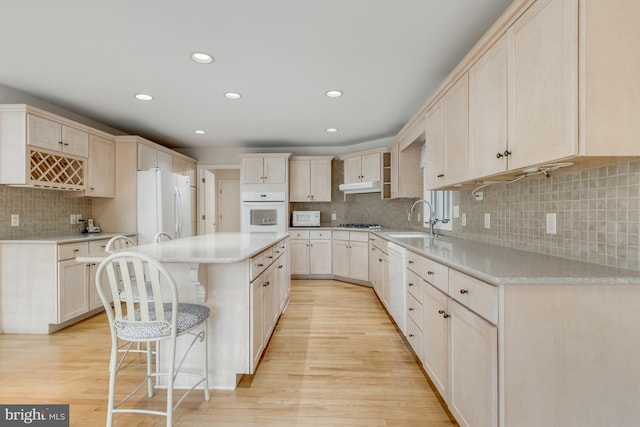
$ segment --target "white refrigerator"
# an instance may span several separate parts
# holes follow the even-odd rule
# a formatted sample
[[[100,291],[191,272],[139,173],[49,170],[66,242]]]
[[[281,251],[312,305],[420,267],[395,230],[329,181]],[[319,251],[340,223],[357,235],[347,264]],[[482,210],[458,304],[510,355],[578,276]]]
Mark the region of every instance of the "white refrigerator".
[[[157,233],[166,232],[174,239],[191,236],[191,203],[190,182],[189,177],[156,169],[137,172],[137,222],[138,244],[152,243]]]

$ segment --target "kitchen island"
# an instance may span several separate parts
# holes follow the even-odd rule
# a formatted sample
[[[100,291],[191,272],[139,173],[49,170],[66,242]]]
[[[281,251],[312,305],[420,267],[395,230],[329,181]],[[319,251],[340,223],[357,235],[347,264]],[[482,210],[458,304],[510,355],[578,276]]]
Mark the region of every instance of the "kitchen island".
[[[215,233],[138,246],[130,249],[147,255],[163,263],[176,281],[180,302],[201,303],[211,308],[211,315],[208,320],[208,346],[209,386],[213,389],[235,389],[243,374],[253,374],[280,315],[288,303],[290,286],[289,269],[289,255],[287,245],[288,233]],[[198,370],[202,362],[200,352],[194,351],[189,353],[184,365],[184,370]],[[161,344],[158,353],[159,366],[162,371],[168,360]],[[179,376],[175,388],[187,388],[191,385]],[[80,262],[99,261],[100,257],[90,257],[77,257]],[[178,359],[184,349],[178,339],[177,355]],[[159,382],[160,388],[166,384]]]

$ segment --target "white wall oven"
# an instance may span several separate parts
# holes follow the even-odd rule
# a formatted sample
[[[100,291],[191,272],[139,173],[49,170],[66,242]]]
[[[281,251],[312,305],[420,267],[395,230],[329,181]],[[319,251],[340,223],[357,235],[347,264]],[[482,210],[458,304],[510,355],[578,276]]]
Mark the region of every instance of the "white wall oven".
[[[285,232],[287,227],[285,192],[241,192],[241,232]]]

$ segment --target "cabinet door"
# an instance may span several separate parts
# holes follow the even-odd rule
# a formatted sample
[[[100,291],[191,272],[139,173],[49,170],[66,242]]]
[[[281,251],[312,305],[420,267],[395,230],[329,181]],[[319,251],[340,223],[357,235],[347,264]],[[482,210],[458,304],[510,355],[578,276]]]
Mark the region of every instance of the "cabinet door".
[[[369,181],[380,180],[381,166],[381,153],[373,153],[366,155],[362,156],[362,181]]]
[[[332,240],[332,249],[333,265],[332,267],[334,275],[344,277],[349,277],[349,242],[342,240]]]
[[[89,152],[87,177],[88,181],[87,192],[87,196],[98,197],[115,197],[115,144],[114,142],[95,135],[90,135],[89,142]]]
[[[332,247],[331,240],[310,240],[309,254],[310,274],[331,274],[332,270]]]
[[[463,182],[468,178],[469,146],[469,129],[468,100],[468,75],[464,74],[449,90],[445,95],[444,140],[444,179],[445,185],[456,184]]]
[[[350,241],[349,244],[350,248],[349,259],[349,267],[350,273],[349,277],[360,280],[368,281],[368,243],[364,242]]]
[[[173,156],[170,154],[163,151],[158,150],[157,153],[157,157],[158,167],[159,169],[164,171],[171,172],[173,171],[173,166],[172,164],[173,160]]]
[[[137,170],[147,170],[159,167],[158,164],[157,150],[144,144],[138,144],[138,163]]]
[[[185,161],[185,175],[189,177],[190,179],[190,186],[195,187],[197,186],[196,176],[197,172],[197,164],[190,161]]]
[[[389,264],[388,255],[380,251],[380,258],[379,265],[380,263],[379,279],[381,283],[381,288],[382,298],[384,303],[387,308],[389,308],[390,289],[389,274]]]
[[[85,131],[75,128],[63,125],[61,129],[62,135],[62,151],[66,153],[83,157],[88,157],[89,134]]]
[[[352,157],[344,160],[344,183],[353,183],[362,181],[362,157]]]
[[[380,277],[379,270],[380,272],[379,264],[379,258],[381,263],[380,253],[379,249],[374,246],[370,245],[369,252],[369,281],[373,286],[374,290],[380,299],[382,299],[380,284]]]
[[[279,305],[277,301],[278,292],[277,287],[277,275],[273,273],[275,270],[272,265],[262,276],[263,296],[263,345],[266,346],[273,331],[277,320]]]
[[[450,317],[449,342],[449,395],[448,406],[461,426],[486,427],[494,427],[498,425],[497,420],[498,408],[497,381],[498,377],[497,342],[497,328],[453,300],[449,299],[448,304]]]
[[[291,252],[291,274],[298,274],[305,275],[310,273],[309,265],[309,242],[306,238],[302,240],[291,240],[290,244]]]
[[[92,262],[89,266],[89,279],[88,283],[89,305],[89,311],[103,306],[102,302],[97,292],[95,276],[98,264]],[[98,241],[91,241],[89,244],[89,254],[98,254],[104,252],[108,240],[100,240]],[[107,278],[106,270],[103,270],[102,283],[106,284],[108,279]]]
[[[177,174],[185,176],[186,174],[186,162],[185,160],[181,158],[176,156],[172,156],[171,165],[171,169],[173,173],[177,173]]]
[[[508,149],[507,136],[507,60],[506,37],[502,36],[469,70],[469,122],[470,130],[469,153],[470,179],[480,178],[507,171],[507,157],[503,153]]]
[[[330,202],[332,198],[332,184],[331,180],[332,174],[332,161],[327,159],[320,160],[310,160],[309,164],[310,176],[310,188],[311,200],[315,202]]]
[[[62,131],[61,124],[41,117],[28,114],[27,116],[28,128],[28,135],[27,140],[30,145],[36,146],[51,150],[60,151],[62,150]]]
[[[442,101],[438,101],[428,112],[426,118],[426,166],[424,172],[426,189],[435,189],[442,186],[444,182],[444,118]]]
[[[310,164],[310,160],[291,160],[289,164],[290,168],[289,199],[292,202],[306,202],[311,201],[311,195],[310,191],[311,185]]]
[[[58,262],[58,323],[64,322],[87,312],[89,306],[88,283],[88,268],[86,264],[76,262],[74,259]]]
[[[448,328],[449,326],[447,308],[447,303],[448,297],[431,285],[425,283],[424,288],[424,324],[423,328],[424,334],[424,355],[423,364],[429,376],[441,395],[446,399],[448,390]]]
[[[248,157],[246,158],[242,158],[241,162],[242,184],[251,184],[262,183],[264,175],[263,164],[263,157]]]
[[[510,28],[507,33],[509,65],[509,141],[511,154],[508,159],[509,170],[557,160],[577,153],[577,53],[577,2],[564,0],[539,0],[528,9]]]
[[[251,312],[252,317],[251,330],[251,345],[252,365],[251,374],[255,371],[261,356],[263,350],[264,344],[263,326],[264,320],[263,302],[264,298],[264,289],[262,280],[258,277],[252,284],[251,305],[252,303]]]
[[[391,190],[391,198],[397,198],[399,193],[399,181],[400,173],[399,168],[400,164],[399,159],[399,152],[400,154],[399,144],[395,144],[392,148],[390,152]]]
[[[286,171],[287,159],[283,157],[264,157],[264,183],[275,184],[282,184],[286,183]]]

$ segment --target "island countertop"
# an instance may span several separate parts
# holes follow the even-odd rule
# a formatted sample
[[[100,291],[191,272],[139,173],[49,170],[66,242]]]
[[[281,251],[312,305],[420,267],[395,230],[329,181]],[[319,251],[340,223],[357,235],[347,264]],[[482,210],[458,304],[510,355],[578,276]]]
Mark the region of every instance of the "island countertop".
[[[244,261],[248,259],[289,236],[289,233],[247,233],[230,232],[228,233],[214,233],[142,245],[129,249],[144,254],[164,263],[200,263],[204,264],[219,263],[234,263]],[[93,253],[86,257],[77,257],[76,260],[83,262],[96,260]]]

